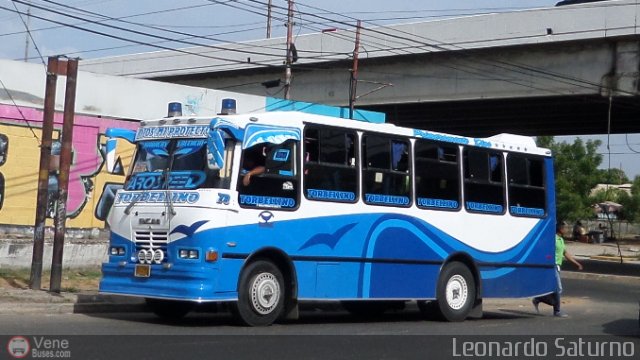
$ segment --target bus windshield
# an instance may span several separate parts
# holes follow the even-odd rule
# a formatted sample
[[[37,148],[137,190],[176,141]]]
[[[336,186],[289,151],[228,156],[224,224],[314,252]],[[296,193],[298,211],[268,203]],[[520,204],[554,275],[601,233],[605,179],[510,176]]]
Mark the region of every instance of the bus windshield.
[[[125,190],[157,190],[161,189],[182,190],[189,190],[201,188],[221,188],[228,189],[230,185],[231,170],[231,161],[226,162],[224,168],[212,170],[207,167],[207,148],[205,139],[166,139],[162,140],[151,140],[139,142],[129,179],[125,186]],[[225,145],[225,158],[232,159],[233,146],[232,141],[228,140]]]

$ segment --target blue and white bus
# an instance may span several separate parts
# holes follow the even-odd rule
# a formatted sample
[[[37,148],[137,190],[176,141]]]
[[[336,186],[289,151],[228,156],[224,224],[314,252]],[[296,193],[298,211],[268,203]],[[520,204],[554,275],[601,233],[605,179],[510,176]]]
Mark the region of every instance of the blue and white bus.
[[[537,147],[531,138],[506,134],[480,139],[297,112],[268,112],[243,115],[222,115],[211,118],[172,117],[142,122],[137,132],[111,129],[107,146],[110,154],[115,140],[122,137],[135,144],[136,152],[123,189],[116,192],[107,219],[111,231],[109,259],[102,267],[101,293],[143,297],[158,316],[183,317],[195,304],[205,302],[228,303],[242,322],[252,326],[268,325],[281,318],[297,318],[300,301],[341,301],[347,310],[358,313],[381,311],[408,301],[417,301],[422,311],[433,311],[450,322],[481,315],[483,298],[531,297],[555,291],[554,262],[555,198],[551,151]],[[109,169],[113,167],[113,157],[107,156]]]

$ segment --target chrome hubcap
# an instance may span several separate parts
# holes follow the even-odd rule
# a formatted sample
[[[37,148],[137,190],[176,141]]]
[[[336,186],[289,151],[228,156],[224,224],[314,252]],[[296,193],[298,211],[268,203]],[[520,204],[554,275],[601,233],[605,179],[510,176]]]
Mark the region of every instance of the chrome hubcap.
[[[266,315],[274,310],[278,303],[281,295],[280,286],[275,276],[270,273],[260,273],[255,277],[251,287],[251,299],[254,310],[261,315]]]
[[[448,280],[446,287],[446,300],[449,307],[455,310],[459,310],[466,304],[468,296],[468,286],[466,281],[463,276],[456,274]]]

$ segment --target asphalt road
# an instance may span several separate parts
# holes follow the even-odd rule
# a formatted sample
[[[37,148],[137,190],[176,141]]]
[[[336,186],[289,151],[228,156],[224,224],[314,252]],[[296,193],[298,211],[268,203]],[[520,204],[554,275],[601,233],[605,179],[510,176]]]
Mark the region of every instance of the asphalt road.
[[[640,355],[640,334],[639,319],[640,279],[606,277],[593,277],[585,279],[564,279],[563,309],[570,314],[570,318],[553,318],[550,307],[541,307],[541,314],[536,314],[529,299],[503,300],[485,300],[484,318],[457,323],[449,323],[425,320],[415,306],[379,317],[361,319],[339,310],[305,310],[298,321],[261,328],[238,327],[228,313],[194,312],[178,323],[167,323],[148,313],[47,315],[49,314],[0,315],[0,349],[4,348],[3,342],[15,335],[22,335],[35,341],[37,335],[70,340],[76,353],[91,354],[98,358],[116,357],[121,358],[175,358],[177,352],[184,355],[217,358],[250,358],[255,356],[284,359],[317,358],[425,358],[426,353],[452,357],[452,339],[468,336],[472,339],[531,340],[532,336],[544,342],[567,336],[578,335],[598,341],[613,339],[636,342],[634,355]]]

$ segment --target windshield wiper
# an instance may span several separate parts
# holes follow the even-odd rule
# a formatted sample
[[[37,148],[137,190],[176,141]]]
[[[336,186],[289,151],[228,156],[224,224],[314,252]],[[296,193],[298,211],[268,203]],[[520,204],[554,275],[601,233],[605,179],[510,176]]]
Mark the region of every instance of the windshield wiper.
[[[173,167],[175,156],[175,151],[177,146],[174,146],[174,149],[170,152],[169,163],[163,174],[164,180],[163,186],[166,192],[167,206],[168,210],[171,215],[176,215],[173,205],[171,194],[169,187],[170,175],[170,171]]]
[[[169,187],[169,169],[165,169],[164,181],[164,185],[166,194],[167,204],[168,210],[171,215],[176,215],[173,205],[171,194]]]
[[[142,196],[142,194],[139,195],[141,196],[135,197],[135,196],[127,206],[124,211],[125,215],[129,215],[133,206],[137,203]]]

